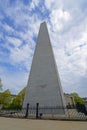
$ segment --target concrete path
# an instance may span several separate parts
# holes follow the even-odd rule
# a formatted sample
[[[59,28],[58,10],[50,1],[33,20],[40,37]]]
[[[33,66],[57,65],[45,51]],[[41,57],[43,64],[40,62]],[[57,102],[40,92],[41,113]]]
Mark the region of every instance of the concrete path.
[[[0,130],[87,130],[87,122],[73,121],[64,121],[48,120],[38,120],[22,119],[10,118],[0,117]]]

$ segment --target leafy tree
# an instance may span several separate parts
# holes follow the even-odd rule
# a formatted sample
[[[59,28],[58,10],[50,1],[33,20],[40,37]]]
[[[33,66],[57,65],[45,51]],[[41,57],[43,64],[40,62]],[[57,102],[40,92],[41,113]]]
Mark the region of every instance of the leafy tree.
[[[2,82],[1,78],[0,77],[0,89],[2,89],[2,85],[3,87]]]
[[[10,91],[9,90],[9,89],[5,90],[4,92],[0,93],[0,104],[4,105],[3,106],[3,108],[8,108],[12,100]]]
[[[19,92],[18,96],[19,94],[21,96],[21,100],[23,104],[23,102],[26,89],[26,87],[25,87]]]
[[[22,107],[22,105],[24,98],[26,87],[25,88],[21,90],[18,94],[13,100],[12,104],[10,105],[10,109],[21,109]]]
[[[75,92],[73,93],[72,94],[74,98],[75,103],[78,104],[79,103],[80,104],[84,104],[84,100],[76,93]]]

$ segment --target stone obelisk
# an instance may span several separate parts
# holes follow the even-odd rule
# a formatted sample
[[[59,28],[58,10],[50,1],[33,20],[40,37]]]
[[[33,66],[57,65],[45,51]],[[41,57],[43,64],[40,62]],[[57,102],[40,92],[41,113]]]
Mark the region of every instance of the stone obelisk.
[[[23,108],[26,108],[28,102],[30,104],[28,105],[35,106],[37,102],[38,104],[39,102],[39,106],[58,106],[62,108],[66,106],[65,105],[64,97],[63,93],[59,76],[55,60],[51,43],[48,32],[47,26],[45,22],[43,22],[42,24],[41,22],[39,33],[35,50],[32,63],[27,86],[24,100],[23,104]],[[64,109],[62,109],[57,113],[64,113]]]

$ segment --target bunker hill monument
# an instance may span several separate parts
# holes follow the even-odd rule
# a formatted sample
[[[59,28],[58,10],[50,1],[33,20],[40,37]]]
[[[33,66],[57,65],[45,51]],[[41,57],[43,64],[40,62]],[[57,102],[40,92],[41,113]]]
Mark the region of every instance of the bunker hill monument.
[[[61,107],[61,110],[57,113],[61,114],[59,113],[63,114],[64,112],[65,102],[63,93],[59,76],[55,60],[51,43],[48,32],[46,23],[44,22],[42,23],[41,23],[39,32],[36,46],[34,54],[33,59],[29,76],[29,78],[25,94],[25,96],[23,104],[23,108],[26,108],[28,102],[30,106],[36,106],[36,103],[39,103],[39,106],[50,106],[48,107],[56,106]]]

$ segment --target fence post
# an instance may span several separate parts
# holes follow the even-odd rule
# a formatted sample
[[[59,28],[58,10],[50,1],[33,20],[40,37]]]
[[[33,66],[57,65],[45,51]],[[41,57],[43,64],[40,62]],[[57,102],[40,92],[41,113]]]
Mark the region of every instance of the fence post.
[[[38,115],[39,103],[36,103],[36,118],[37,120],[39,116]]]
[[[29,103],[27,103],[27,105],[25,117],[26,119],[28,116],[28,115]]]

